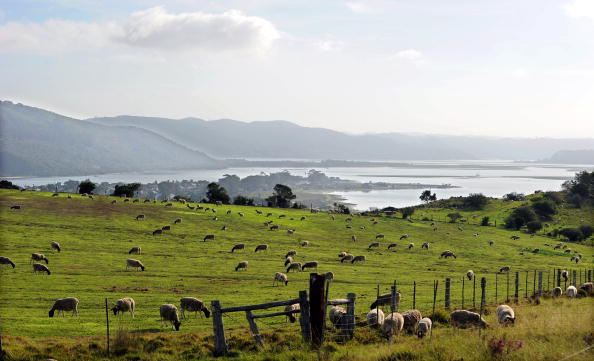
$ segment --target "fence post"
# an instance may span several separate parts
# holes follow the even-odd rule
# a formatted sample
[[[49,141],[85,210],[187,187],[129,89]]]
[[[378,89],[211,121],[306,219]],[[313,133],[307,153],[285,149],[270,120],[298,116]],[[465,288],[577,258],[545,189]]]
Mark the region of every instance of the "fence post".
[[[525,298],[528,298],[528,277],[529,273],[530,272],[526,271],[525,288]]]
[[[396,297],[397,291],[396,284],[394,281],[394,285],[391,288],[391,302],[390,307],[391,313],[393,313],[397,312],[398,308],[398,306],[396,301]]]
[[[537,295],[536,294],[536,280],[537,272],[538,271],[534,270],[533,281],[533,296]]]
[[[587,279],[589,283],[590,282],[592,281],[592,271],[590,270],[588,270],[588,275]]]
[[[310,293],[309,291],[310,299],[310,323],[312,338],[312,343],[314,347],[319,348],[322,344],[324,340],[324,310],[325,306],[324,301],[325,276],[315,273],[310,273]]]
[[[550,291],[550,270],[547,270],[547,291]]]
[[[519,295],[519,273],[517,270],[515,273],[515,290],[514,297],[516,305],[518,303]]]
[[[348,317],[347,321],[349,326],[347,330],[345,330],[349,339],[351,339],[353,336],[355,328],[355,305],[356,297],[355,293],[350,293],[346,295],[348,300],[349,301],[347,305],[347,317]]]
[[[434,287],[433,302],[432,317],[434,316],[435,312],[436,297],[437,293],[438,285],[438,281],[436,280],[434,280]]]
[[[480,313],[481,317],[483,313],[483,309],[486,303],[486,279],[487,278],[483,277],[481,279],[481,298]]]
[[[495,301],[497,304],[498,296],[498,273],[495,273],[496,277],[495,286]]]
[[[464,309],[464,303],[465,299],[464,295],[465,287],[465,277],[462,277],[462,309]]]
[[[250,326],[251,331],[254,337],[256,342],[259,347],[263,347],[264,345],[256,323],[253,319],[251,310],[248,310],[244,313],[246,313],[246,318]]]
[[[575,286],[576,286],[577,280],[577,272],[578,271],[574,270],[572,272],[572,277],[573,283],[571,283]]]
[[[506,275],[506,302],[510,302],[509,293],[509,272],[507,272]]]
[[[307,295],[307,291],[304,290],[299,292],[300,306],[300,323],[302,336],[304,343],[311,343],[311,332],[309,310],[309,303]]]
[[[539,271],[538,274],[538,296],[541,297],[542,297],[543,293],[543,275],[542,271]]]
[[[451,280],[450,278],[446,278],[445,283],[445,307],[448,311],[450,308],[450,284]]]
[[[228,348],[227,343],[225,339],[223,321],[220,303],[218,300],[211,301],[213,324],[213,330],[215,346],[215,355],[218,356],[224,355],[228,352]]]
[[[105,306],[106,322],[106,326],[107,346],[107,354],[109,358],[110,352],[110,341],[109,322],[109,318],[108,305],[107,298],[105,298]]]
[[[413,309],[416,309],[416,281],[413,281]]]
[[[556,286],[559,287],[561,286],[561,269],[557,269],[557,281]]]

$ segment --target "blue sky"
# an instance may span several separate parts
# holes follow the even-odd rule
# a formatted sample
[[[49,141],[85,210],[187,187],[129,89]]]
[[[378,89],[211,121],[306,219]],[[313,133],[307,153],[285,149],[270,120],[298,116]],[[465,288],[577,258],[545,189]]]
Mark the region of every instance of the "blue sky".
[[[566,137],[594,137],[594,0],[453,0],[291,1],[287,0],[203,1],[104,0],[1,0],[0,5],[0,98],[42,107],[75,117],[107,116],[125,114],[174,117],[229,118],[248,121],[284,119],[307,126],[325,127],[354,133],[399,132]]]

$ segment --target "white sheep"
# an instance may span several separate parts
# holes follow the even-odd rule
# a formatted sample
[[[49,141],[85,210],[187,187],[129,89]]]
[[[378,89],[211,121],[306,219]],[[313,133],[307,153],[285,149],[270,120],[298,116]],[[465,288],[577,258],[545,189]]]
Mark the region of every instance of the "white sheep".
[[[328,272],[324,274],[326,280],[331,282],[332,280],[333,282],[334,277],[334,273],[332,272]]]
[[[575,286],[571,285],[569,286],[568,286],[566,290],[566,294],[568,298],[575,298],[577,295],[577,289]]]
[[[160,314],[161,320],[162,322],[169,321],[176,331],[180,331],[179,330],[181,323],[179,320],[178,310],[176,306],[171,304],[164,304],[160,306]]]
[[[131,248],[128,253],[131,254],[141,254],[141,247],[139,246],[135,246]]]
[[[474,277],[474,272],[472,270],[468,270],[466,273],[466,278],[467,276],[468,280],[472,280]]]
[[[384,322],[385,316],[382,310],[380,309],[373,309],[367,313],[366,319],[369,326],[375,328],[380,327],[382,326]]]
[[[345,309],[339,306],[335,306],[330,309],[329,314],[329,319],[332,324],[336,327],[340,321],[340,319],[346,315],[346,313]]]
[[[32,265],[33,269],[33,273],[44,272],[45,272],[49,275],[51,275],[51,272],[47,266],[40,263],[35,263]]]
[[[43,261],[47,264],[49,264],[49,261],[45,255],[38,253],[32,253],[30,262],[38,262]]]
[[[184,297],[180,299],[180,305],[182,318],[186,319],[185,315],[185,311],[195,312],[195,319],[199,311],[203,312],[205,317],[208,318],[210,317],[210,312],[202,300],[192,297]]]
[[[60,244],[58,242],[54,241],[53,240],[50,244],[50,247],[54,250],[55,250],[59,253],[61,250]]]
[[[387,338],[391,338],[394,334],[398,335],[402,330],[404,326],[404,317],[399,313],[395,312],[387,315],[384,320],[383,329],[382,327],[384,333]]]
[[[285,283],[283,284],[288,285],[288,278],[286,274],[284,273],[276,272],[275,275],[273,283],[273,287],[274,286],[280,282],[281,283]]]
[[[300,310],[300,304],[298,303],[290,305],[289,305],[285,307],[285,311],[287,312],[292,311],[296,311]],[[287,316],[290,322],[293,323],[296,321],[295,313],[290,313],[292,314],[288,314]]]
[[[145,270],[145,266],[143,265],[141,261],[134,259],[127,259],[126,262],[126,269],[127,271],[130,267],[138,269],[139,268],[143,271]]]
[[[302,264],[298,262],[294,262],[290,264],[287,269],[286,271],[288,274],[291,270],[302,271]]]
[[[64,298],[56,300],[52,308],[49,312],[49,318],[53,317],[56,310],[58,311],[58,315],[61,312],[64,318],[64,311],[72,311],[72,316],[77,315],[78,317],[78,309],[79,299],[72,297],[67,297],[69,298]]]
[[[240,261],[236,267],[235,266],[235,271],[239,271],[237,270],[242,269],[247,270],[249,262],[247,261]]]
[[[416,335],[417,333],[418,338],[423,338],[429,333],[430,335],[432,328],[432,322],[430,318],[425,317],[420,320],[418,325],[417,326],[417,330]]]
[[[134,299],[126,297],[127,298],[118,299],[115,303],[115,304],[111,309],[115,316],[119,312],[121,317],[122,317],[124,312],[130,312],[132,318],[134,318],[135,307],[135,303]]]
[[[514,311],[510,306],[503,304],[504,305],[499,305],[496,310],[496,312],[497,318],[499,323],[505,325],[514,324],[515,322],[515,315]]]

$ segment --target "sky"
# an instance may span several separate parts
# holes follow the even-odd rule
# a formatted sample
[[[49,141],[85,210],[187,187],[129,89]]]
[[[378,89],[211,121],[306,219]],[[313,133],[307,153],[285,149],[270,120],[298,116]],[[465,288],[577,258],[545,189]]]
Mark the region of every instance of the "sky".
[[[0,0],[0,99],[20,102],[77,118],[100,116],[133,115],[212,119],[228,118],[245,121],[287,120],[304,126],[328,128],[351,133],[380,133],[393,132],[470,135],[549,137],[594,137],[594,0],[371,0],[367,1],[311,0],[161,0]]]

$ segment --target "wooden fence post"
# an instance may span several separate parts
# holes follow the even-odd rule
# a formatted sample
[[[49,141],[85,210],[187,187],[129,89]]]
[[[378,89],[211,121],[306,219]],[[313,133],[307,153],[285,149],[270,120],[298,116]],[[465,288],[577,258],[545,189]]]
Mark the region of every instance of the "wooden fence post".
[[[481,317],[483,313],[483,309],[486,303],[486,279],[487,278],[483,277],[481,279],[481,298],[480,313]]]
[[[434,289],[433,300],[433,304],[432,317],[434,316],[435,312],[436,298],[438,286],[438,281],[436,280],[434,280]]]
[[[215,355],[220,356],[225,355],[228,351],[228,346],[225,338],[223,321],[220,303],[217,299],[211,302],[212,312],[213,326],[213,330],[215,346]]]
[[[450,278],[446,278],[445,283],[445,307],[448,311],[450,308],[450,284],[451,280]]]
[[[464,309],[464,303],[465,299],[464,295],[465,287],[465,277],[462,277],[462,298],[461,296],[462,300],[462,309]]]
[[[529,273],[530,272],[526,271],[525,288],[525,298],[528,298],[528,277]]]
[[[256,323],[252,316],[253,316],[251,311],[247,309],[246,314],[246,318],[249,324],[252,333],[258,346],[263,347],[264,345]]]
[[[547,291],[550,291],[550,270],[547,270]]]
[[[536,280],[537,272],[538,271],[534,270],[533,281],[533,294],[531,295],[535,296],[536,294]]]
[[[514,297],[516,305],[518,303],[519,295],[519,273],[517,270],[515,273],[515,288]]]
[[[413,281],[413,309],[416,309],[416,281]]]
[[[311,343],[311,332],[309,310],[309,303],[307,295],[307,291],[299,291],[300,307],[300,323],[302,336],[304,343]]]
[[[347,304],[347,318],[348,326],[347,330],[345,330],[348,336],[348,339],[351,339],[353,336],[355,328],[355,305],[356,297],[355,293],[350,293],[346,295],[349,302]]]
[[[476,309],[476,278],[476,274],[473,278],[473,309]]]
[[[398,306],[396,300],[397,289],[396,286],[396,282],[394,282],[394,284],[391,288],[391,303],[390,305],[391,313],[394,313],[398,311]]]
[[[509,291],[509,272],[507,272],[506,275],[506,302],[510,302]]]
[[[556,286],[559,287],[561,286],[561,269],[557,269],[557,281]]]
[[[577,282],[577,272],[578,271],[574,270],[572,272],[572,281],[573,281],[572,285],[576,286]]]
[[[593,271],[589,270],[588,271],[587,281],[590,282],[592,281],[592,272]]]
[[[495,273],[496,277],[495,286],[495,301],[497,304],[498,296],[498,273]]]
[[[106,322],[106,326],[107,346],[107,354],[109,358],[110,352],[110,338],[109,325],[109,321],[108,302],[106,297],[105,299],[105,306]]]
[[[324,298],[325,276],[315,273],[310,273],[310,293],[309,291],[310,299],[310,323],[312,338],[312,345],[317,348],[321,346],[324,340],[324,319],[325,309]]]

